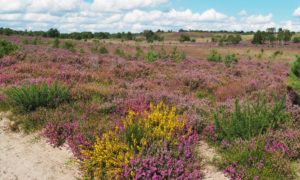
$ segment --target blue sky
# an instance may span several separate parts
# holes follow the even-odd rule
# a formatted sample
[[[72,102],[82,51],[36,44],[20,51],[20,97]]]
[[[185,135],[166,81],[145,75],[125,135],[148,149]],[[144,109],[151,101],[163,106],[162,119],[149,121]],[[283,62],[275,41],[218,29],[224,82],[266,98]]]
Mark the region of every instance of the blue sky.
[[[57,28],[62,32],[83,31],[107,31],[111,32],[128,31],[139,32],[145,29],[150,29],[154,30],[161,29],[166,30],[191,29],[214,30],[263,30],[269,27],[282,27],[296,31],[300,31],[300,0],[253,0],[249,1],[241,0],[0,0],[0,26],[17,29],[40,30],[46,30],[52,27]]]
[[[184,9],[189,8],[194,11],[205,11],[206,9],[213,8],[229,15],[235,16],[238,12],[242,10],[246,10],[250,14],[266,14],[271,13],[274,15],[274,19],[279,21],[284,20],[293,19],[293,13],[296,8],[300,6],[300,0],[173,0],[171,3],[173,7],[180,9]]]

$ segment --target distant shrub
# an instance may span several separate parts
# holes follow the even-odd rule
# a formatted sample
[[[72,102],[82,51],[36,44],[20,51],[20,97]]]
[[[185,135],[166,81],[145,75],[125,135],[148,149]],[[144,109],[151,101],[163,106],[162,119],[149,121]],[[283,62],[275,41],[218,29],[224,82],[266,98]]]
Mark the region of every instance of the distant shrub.
[[[296,60],[292,65],[291,69],[292,73],[293,73],[298,77],[300,78],[300,56],[296,56]]]
[[[237,58],[236,54],[232,53],[233,54],[227,54],[224,59],[224,62],[226,66],[230,66],[231,64],[236,63],[238,62],[238,58]]]
[[[29,40],[26,38],[25,37],[22,41],[22,42],[24,45],[28,45],[29,44]]]
[[[35,45],[42,44],[41,38],[39,37],[34,37],[32,41],[32,44]]]
[[[279,50],[275,51],[272,55],[272,58],[276,58],[278,56],[282,55],[284,53],[281,51],[277,51]]]
[[[249,139],[252,137],[259,135],[265,132],[269,128],[276,128],[283,122],[287,121],[289,117],[288,116],[285,110],[285,99],[276,99],[273,106],[267,104],[266,98],[260,97],[253,103],[247,102],[241,105],[239,101],[236,99],[234,112],[226,113],[224,109],[219,112],[215,113],[214,117],[214,121],[216,129],[216,133],[219,140],[225,139],[230,140],[237,139],[235,138]]]
[[[294,37],[293,40],[294,43],[300,43],[300,37]]]
[[[75,52],[75,48],[74,43],[73,43],[70,41],[65,41],[62,47],[65,49],[67,49],[73,52]]]
[[[71,97],[70,88],[61,85],[56,82],[50,84],[44,83],[37,84],[25,85],[21,87],[14,87],[9,89],[5,92],[8,98],[8,101],[12,106],[20,108],[20,109],[29,112],[27,111],[32,111],[39,107],[46,107],[53,108],[64,102],[67,102],[71,100]]]
[[[217,62],[221,62],[222,60],[221,54],[219,54],[217,50],[212,50],[208,56],[208,61]]]
[[[1,58],[6,55],[8,55],[18,50],[18,46],[8,41],[4,40],[0,40],[0,58]]]
[[[108,51],[105,46],[103,46],[99,49],[99,53],[102,54],[108,54]]]
[[[160,54],[154,51],[155,50],[152,50],[148,51],[148,52],[145,57],[146,62],[150,63],[154,62],[159,59],[160,59]]]
[[[121,49],[117,48],[116,50],[115,48],[114,54],[118,56],[123,57],[125,58],[126,56],[125,52]]]
[[[227,35],[229,36],[225,35],[221,36],[222,35],[213,36],[212,38],[212,42],[218,43],[218,45],[231,44],[239,44],[242,39],[240,35],[238,34],[236,35]]]
[[[145,30],[143,33],[143,34],[145,37],[147,41],[147,42],[151,43],[155,41],[163,41],[164,39],[164,38],[158,35],[152,31],[150,30]]]
[[[144,56],[144,52],[143,52],[142,48],[141,48],[137,46],[135,49],[136,49],[135,57],[138,58],[142,58]]]
[[[191,40],[190,36],[185,34],[181,34],[179,40],[181,42],[187,42],[191,41]]]
[[[186,59],[186,54],[183,52],[179,52],[177,51],[177,47],[174,47],[172,51],[171,56],[170,56],[172,60],[178,63],[182,62],[181,61]]]
[[[60,44],[60,42],[59,38],[55,38],[53,41],[52,46],[54,48],[59,48]]]

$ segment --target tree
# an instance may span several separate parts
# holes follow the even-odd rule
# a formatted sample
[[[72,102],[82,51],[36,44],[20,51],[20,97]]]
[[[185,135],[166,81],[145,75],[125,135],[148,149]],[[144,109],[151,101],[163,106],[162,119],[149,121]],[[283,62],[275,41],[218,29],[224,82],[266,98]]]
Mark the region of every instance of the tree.
[[[180,43],[181,42],[191,41],[191,40],[190,36],[183,34],[182,33],[179,39]]]
[[[280,42],[282,46],[283,44],[289,41],[290,41],[293,35],[293,34],[292,32],[288,30],[284,30],[281,28],[279,28],[277,38],[278,42]]]
[[[49,37],[56,38],[60,36],[60,32],[56,29],[51,28],[51,30],[50,28],[47,32],[47,36]]]
[[[161,37],[154,33],[153,31],[149,30],[145,30],[143,33],[143,34],[145,37],[147,41],[148,42],[159,41],[163,41],[163,37]]]
[[[254,35],[252,42],[254,44],[264,44],[265,40],[265,33],[258,30]]]

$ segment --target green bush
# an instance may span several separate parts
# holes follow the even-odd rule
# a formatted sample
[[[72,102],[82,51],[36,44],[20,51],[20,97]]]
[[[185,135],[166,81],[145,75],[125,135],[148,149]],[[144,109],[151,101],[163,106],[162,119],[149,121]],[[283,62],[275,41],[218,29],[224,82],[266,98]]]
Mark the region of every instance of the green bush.
[[[276,57],[284,54],[283,53],[282,51],[278,51],[278,50],[274,52],[271,57],[273,58],[277,58]]]
[[[292,65],[291,70],[293,74],[295,74],[299,79],[300,77],[300,56],[296,56],[296,60]]]
[[[106,47],[102,46],[99,50],[99,53],[102,54],[108,54],[108,49],[107,51]]]
[[[67,49],[73,52],[75,52],[75,48],[74,44],[70,41],[66,41],[65,43],[64,41],[63,48],[66,49]]]
[[[187,42],[191,41],[191,39],[189,35],[182,34],[179,39],[180,42]]]
[[[225,139],[229,140],[233,140],[237,138],[248,139],[255,136],[259,135],[265,132],[269,128],[276,128],[282,123],[288,120],[289,118],[285,108],[285,98],[281,99],[275,99],[274,105],[268,105],[267,101],[265,97],[259,97],[256,101],[252,103],[246,102],[241,105],[238,99],[237,101],[236,99],[234,112],[225,112],[223,108],[221,111],[214,114],[214,121],[216,129],[217,138],[220,140]]]
[[[229,66],[233,63],[237,63],[238,62],[238,58],[237,58],[236,54],[232,53],[233,54],[227,54],[224,59],[224,62],[226,66]]]
[[[177,51],[177,47],[174,47],[172,52],[171,55],[171,59],[176,62],[179,63],[185,59],[186,59],[186,54],[183,52],[179,52]]]
[[[219,54],[217,50],[212,50],[208,56],[208,61],[217,62],[223,61],[222,60],[221,54]]]
[[[52,45],[53,48],[59,48],[60,44],[60,42],[59,38],[55,38]]]
[[[294,179],[295,175],[289,161],[282,156],[277,154],[268,153],[265,149],[266,144],[263,138],[258,138],[260,139],[250,141],[246,141],[239,143],[233,144],[227,149],[223,150],[221,154],[222,158],[220,163],[220,167],[225,170],[224,172],[232,179],[256,179],[257,176],[260,179],[276,179],[280,180],[289,179]]]
[[[1,58],[6,55],[8,55],[18,50],[18,46],[8,41],[4,40],[0,40],[0,58]]]
[[[142,139],[146,137],[146,131],[144,127],[140,126],[136,123],[131,123],[133,124],[127,125],[129,126],[124,129],[124,139],[125,141],[129,146],[132,149],[136,152],[137,152],[140,150],[136,148],[139,146],[142,147],[142,143],[141,145]]]
[[[145,57],[146,62],[150,63],[154,62],[159,59],[160,59],[160,54],[154,51],[155,50],[152,50],[148,51],[148,52]]]
[[[121,49],[117,48],[116,50],[115,48],[114,54],[118,56],[123,57],[125,58],[126,56],[125,52]]]
[[[294,43],[300,43],[300,37],[294,37],[293,40]]]
[[[25,85],[21,87],[14,87],[9,89],[5,92],[6,96],[7,94],[8,102],[11,106],[16,107],[22,110],[27,112],[32,111],[39,107],[46,107],[53,108],[64,102],[68,102],[72,99],[71,98],[70,88],[60,85],[56,82],[50,84],[44,83],[37,84]]]
[[[137,46],[135,49],[136,49],[135,57],[138,58],[140,58],[144,56],[144,53],[142,48]]]

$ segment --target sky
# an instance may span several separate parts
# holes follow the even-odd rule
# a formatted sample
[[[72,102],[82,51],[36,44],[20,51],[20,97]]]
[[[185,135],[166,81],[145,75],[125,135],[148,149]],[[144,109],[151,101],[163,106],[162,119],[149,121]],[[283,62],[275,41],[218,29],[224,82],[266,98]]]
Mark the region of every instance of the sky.
[[[198,0],[0,0],[0,27],[7,27],[19,30],[47,30],[50,28],[56,28],[63,32],[87,31],[96,32],[125,32],[129,31],[134,32],[140,32],[146,29],[157,30],[172,30],[187,29],[208,30],[249,31],[264,30],[270,27],[281,27],[295,31],[300,31],[300,0]]]

